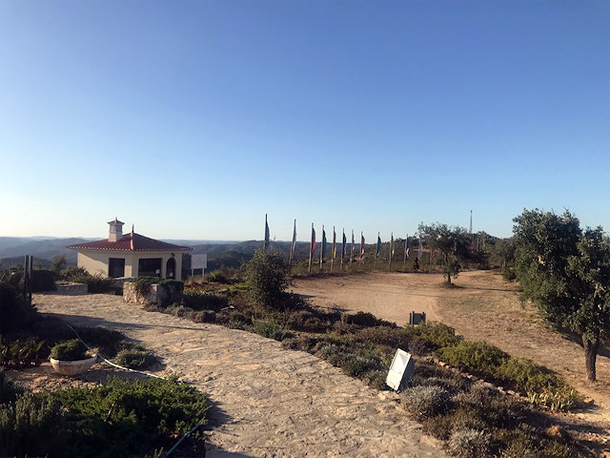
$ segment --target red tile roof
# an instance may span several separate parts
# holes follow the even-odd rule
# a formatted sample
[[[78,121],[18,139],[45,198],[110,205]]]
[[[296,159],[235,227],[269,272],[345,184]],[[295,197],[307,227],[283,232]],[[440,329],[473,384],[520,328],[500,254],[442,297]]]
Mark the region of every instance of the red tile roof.
[[[80,244],[71,245],[67,247],[76,250],[88,250],[111,251],[190,251],[191,248],[164,242],[150,238],[144,236],[136,233],[123,234],[122,238],[115,242],[111,242],[106,239]]]

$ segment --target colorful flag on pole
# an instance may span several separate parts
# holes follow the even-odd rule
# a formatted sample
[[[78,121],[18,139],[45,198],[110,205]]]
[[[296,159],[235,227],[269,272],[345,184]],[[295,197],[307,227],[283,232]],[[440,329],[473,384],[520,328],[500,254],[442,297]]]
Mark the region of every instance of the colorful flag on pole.
[[[316,236],[313,222],[312,224],[311,241],[309,257],[309,263],[308,270],[311,274],[312,267],[312,263],[314,256],[315,250]]]
[[[393,232],[391,233],[390,248],[390,258],[393,258],[395,253],[394,243]]]
[[[365,239],[363,235],[363,233],[361,230],[361,240],[360,247],[361,255],[360,253],[361,258],[363,258],[365,253]]]
[[[265,216],[265,231],[264,244],[264,248],[266,251],[269,247],[270,233],[268,224],[267,219],[267,213]]]
[[[342,262],[346,255],[347,241],[344,229],[343,228],[342,243],[342,253],[341,258]]]
[[[334,260],[336,257],[336,237],[335,226],[333,226],[333,232],[332,251],[332,259]]]
[[[355,249],[355,239],[354,232],[352,229],[351,240],[351,247],[350,262],[353,262]]]
[[[408,237],[408,233],[407,236],[405,240],[405,259],[409,259],[409,254]]]
[[[380,234],[378,231],[378,235],[376,249],[376,259],[378,259],[380,255],[381,251],[381,243]]]
[[[321,255],[321,259],[323,259],[326,255],[326,246],[327,242],[324,226],[322,226],[322,238]]]
[[[293,259],[294,253],[296,246],[297,234],[296,223],[296,219],[294,219],[293,234],[290,250],[289,264],[291,264]]]

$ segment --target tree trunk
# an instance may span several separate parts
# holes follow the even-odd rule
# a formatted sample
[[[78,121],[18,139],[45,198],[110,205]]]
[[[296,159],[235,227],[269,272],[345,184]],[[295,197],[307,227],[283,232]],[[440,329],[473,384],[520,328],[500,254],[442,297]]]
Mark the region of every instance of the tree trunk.
[[[446,282],[449,286],[450,285],[452,284],[451,279],[451,274],[449,271],[447,274],[447,278]]]
[[[599,338],[589,339],[590,338],[583,333],[582,338],[583,347],[585,351],[585,361],[586,365],[587,377],[589,381],[596,381],[596,358],[598,353],[599,347]]]

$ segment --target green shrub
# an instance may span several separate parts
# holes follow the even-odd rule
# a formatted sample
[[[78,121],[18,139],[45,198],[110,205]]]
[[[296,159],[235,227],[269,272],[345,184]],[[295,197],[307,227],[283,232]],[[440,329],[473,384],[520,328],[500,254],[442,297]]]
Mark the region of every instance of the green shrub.
[[[461,336],[456,336],[454,329],[440,322],[430,322],[415,326],[407,326],[405,329],[406,333],[413,338],[417,337],[426,342],[426,345],[435,350],[445,347],[457,346],[463,339]]]
[[[326,333],[332,326],[332,321],[325,314],[316,312],[310,309],[303,309],[299,310],[293,310],[288,312],[283,316],[283,320],[290,329],[299,331],[317,333]]]
[[[511,386],[516,390],[526,393],[532,403],[549,408],[554,411],[561,411],[568,410],[577,404],[582,397],[564,381],[565,379],[548,368],[538,365],[531,361],[518,358],[510,358],[501,365],[498,369],[498,378],[502,380],[504,384]]]
[[[62,361],[74,361],[87,359],[87,348],[79,339],[75,339],[57,344],[51,349],[50,356],[54,359]]]
[[[489,432],[469,428],[456,431],[452,434],[448,444],[450,453],[454,456],[465,458],[475,458],[492,456],[490,444],[492,436]]]
[[[380,326],[395,327],[395,324],[375,317],[372,313],[360,311],[353,315],[347,315],[347,323],[365,327],[375,327]]]
[[[141,370],[147,369],[153,366],[157,361],[156,357],[150,351],[138,349],[124,349],[119,352],[114,360],[114,362],[118,365],[132,369]]]
[[[212,323],[216,321],[216,312],[209,310],[204,310],[200,311],[194,311],[191,317],[192,321],[196,322],[197,323],[208,323],[206,322]]]
[[[0,282],[0,334],[3,335],[13,332],[20,331],[30,326],[37,318],[36,308],[30,305],[28,302],[14,285],[8,282]]]
[[[4,369],[0,368],[0,404],[10,403],[14,403],[19,395],[23,394],[23,389],[15,384],[11,381],[7,379],[5,374]]]
[[[39,341],[33,338],[29,338],[24,340],[15,340],[11,342],[7,341],[5,345],[2,341],[5,339],[0,339],[0,366],[8,367],[17,369],[21,369],[33,366],[40,366],[42,355],[45,350],[45,340]]]
[[[98,347],[103,354],[108,357],[114,357],[120,350],[125,348],[128,345],[126,336],[122,333],[116,330],[110,329],[100,326],[93,327],[80,327],[76,329],[81,338],[91,347]]]
[[[400,348],[406,351],[409,347],[409,336],[402,328],[393,328],[385,326],[376,326],[374,327],[367,327],[360,330],[355,334],[355,340],[369,343],[388,346],[394,348]]]
[[[88,276],[88,272],[82,267],[72,266],[68,266],[60,271],[59,278],[60,280],[70,282],[77,282],[84,277]]]
[[[257,250],[253,257],[248,263],[247,268],[247,282],[249,289],[248,293],[253,303],[259,305],[270,307],[277,309],[280,308],[277,303],[282,297],[288,284],[288,280],[289,268],[288,264],[281,254],[272,252],[265,250]]]
[[[472,373],[493,378],[494,380],[498,379],[499,375],[498,371],[500,366],[509,360],[510,356],[506,353],[494,346],[482,341],[462,341],[458,345],[451,347],[446,347],[439,350],[439,357],[450,365],[464,369]]]
[[[310,351],[322,358],[331,364],[340,368],[348,375],[360,378],[369,381],[376,381],[380,372],[387,372],[388,368],[388,364],[384,357],[373,345],[356,342],[352,337],[335,337],[327,336],[315,344]]]
[[[449,393],[446,389],[439,386],[431,385],[429,386],[421,385],[405,390],[402,397],[402,402],[405,409],[419,419],[424,419],[447,412],[451,405],[451,398]]]
[[[205,418],[207,409],[205,397],[192,387],[181,383],[177,383],[176,379],[164,380],[158,379],[130,382],[112,378],[104,385],[98,385],[94,388],[78,387],[59,390],[52,394],[54,398],[59,400],[66,411],[67,422],[64,428],[66,436],[70,438],[69,445],[60,452],[57,456],[94,456],[98,457],[131,456],[141,456],[180,436],[198,424],[200,420]],[[201,431],[197,431],[192,437],[196,440],[202,440]]]
[[[222,295],[205,292],[203,291],[190,289],[184,291],[183,299],[184,305],[198,311],[201,310],[211,310],[218,311],[228,306],[228,297]]]
[[[89,275],[77,281],[82,282],[87,284],[87,289],[89,293],[97,294],[98,293],[106,293],[112,291],[112,279],[104,277],[101,275]]]
[[[48,395],[40,394],[25,393],[17,398],[15,402],[0,404],[0,456],[45,456],[49,454],[62,455],[63,437],[61,432],[62,418],[59,403],[51,399]]]
[[[285,339],[293,336],[293,334],[287,329],[279,324],[275,320],[269,319],[263,320],[255,320],[251,327],[251,331],[262,336],[276,340],[281,341]]]
[[[219,270],[215,270],[210,272],[207,274],[207,280],[211,282],[221,283],[226,284],[230,282],[229,278],[226,275],[223,271]]]

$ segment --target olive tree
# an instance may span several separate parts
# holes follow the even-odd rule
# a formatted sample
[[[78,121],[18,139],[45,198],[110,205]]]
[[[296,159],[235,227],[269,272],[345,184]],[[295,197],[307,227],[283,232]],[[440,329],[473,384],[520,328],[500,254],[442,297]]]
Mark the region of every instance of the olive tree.
[[[522,298],[531,300],[539,309],[547,320],[556,326],[567,329],[580,335],[585,354],[585,363],[588,380],[596,380],[596,360],[601,340],[608,336],[610,325],[610,239],[601,227],[582,230],[578,219],[567,211],[560,215],[539,210],[525,210],[515,220],[514,232],[517,241],[516,260],[516,273],[523,291]]]
[[[456,277],[461,270],[461,263],[465,261],[469,255],[469,246],[470,238],[465,228],[457,227],[452,227],[437,222],[436,224],[429,225],[419,224],[418,231],[419,237],[424,239],[427,246],[433,249],[437,249],[441,252],[443,272],[446,277],[446,283],[451,286],[451,278]]]

